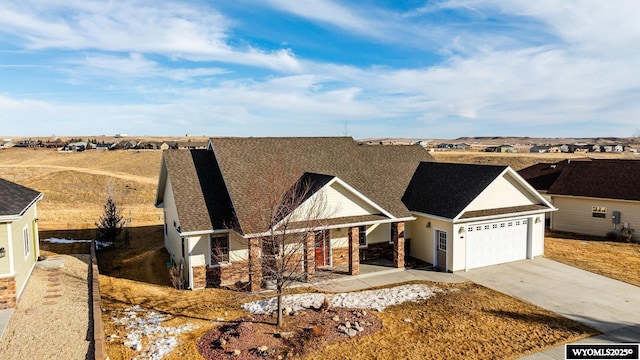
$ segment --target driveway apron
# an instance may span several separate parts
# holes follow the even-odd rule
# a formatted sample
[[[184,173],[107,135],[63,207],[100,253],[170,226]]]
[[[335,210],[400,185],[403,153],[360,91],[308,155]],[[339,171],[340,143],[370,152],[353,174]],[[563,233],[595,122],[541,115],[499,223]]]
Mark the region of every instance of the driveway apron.
[[[539,258],[534,260],[525,260],[456,273],[457,275],[484,286],[526,301],[596,329],[605,334],[600,336],[611,342],[640,342],[640,287],[632,285],[582,270],[544,258]]]

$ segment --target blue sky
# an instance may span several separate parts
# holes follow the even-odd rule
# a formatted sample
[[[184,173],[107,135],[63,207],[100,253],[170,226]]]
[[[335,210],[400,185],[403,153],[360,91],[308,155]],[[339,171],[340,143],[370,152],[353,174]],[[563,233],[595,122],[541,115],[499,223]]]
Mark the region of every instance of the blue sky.
[[[6,136],[91,135],[123,133],[135,135],[280,136],[350,135],[356,138],[380,137],[451,138],[466,136],[529,136],[534,137],[631,136],[640,124],[640,1],[492,0],[409,1],[245,0],[227,1],[83,0],[0,0],[0,134]]]

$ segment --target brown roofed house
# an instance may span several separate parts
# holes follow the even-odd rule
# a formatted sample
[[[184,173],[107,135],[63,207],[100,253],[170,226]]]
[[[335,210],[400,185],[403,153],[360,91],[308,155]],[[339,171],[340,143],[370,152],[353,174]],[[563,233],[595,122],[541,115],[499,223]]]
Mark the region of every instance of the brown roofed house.
[[[605,236],[610,233],[625,233],[628,237],[636,240],[640,239],[634,229],[640,227],[640,160],[591,159],[571,159],[552,164],[537,164],[521,170],[520,175],[539,191],[547,196],[558,210],[550,216],[550,227],[555,230],[598,236]]]
[[[554,208],[516,173],[508,167],[444,164],[432,168],[433,159],[423,147],[416,145],[388,146],[359,144],[350,137],[266,137],[262,138],[211,138],[206,149],[168,150],[163,153],[156,205],[164,209],[165,229],[165,245],[175,264],[182,264],[184,283],[191,289],[249,283],[252,290],[259,290],[262,284],[261,257],[274,256],[264,246],[267,237],[279,232],[303,232],[311,229],[311,236],[294,263],[304,280],[321,270],[358,274],[360,267],[373,262],[395,267],[404,267],[406,258],[410,256],[449,271],[457,271],[490,264],[534,257],[542,254],[544,225],[538,220]],[[507,232],[517,239],[512,247],[501,243]],[[500,256],[489,255],[492,250],[501,252]],[[465,240],[472,248],[463,246]]]

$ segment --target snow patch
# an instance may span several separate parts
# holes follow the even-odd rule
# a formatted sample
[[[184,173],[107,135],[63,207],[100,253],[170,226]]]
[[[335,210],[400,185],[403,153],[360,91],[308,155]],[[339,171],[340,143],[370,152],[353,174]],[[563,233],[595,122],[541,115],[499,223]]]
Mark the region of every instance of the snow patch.
[[[55,237],[51,238],[44,239],[41,241],[52,243],[64,244],[81,243],[89,243],[93,241],[94,240],[78,239],[79,240],[73,239],[68,239],[56,238]],[[98,249],[105,248],[112,245],[112,243],[106,242],[96,241],[96,248]]]
[[[329,301],[331,307],[335,307],[365,309],[374,309],[381,311],[389,306],[401,304],[405,302],[425,300],[439,293],[443,293],[446,291],[438,287],[421,284],[411,284],[376,290],[370,290],[358,292],[331,294],[320,294],[314,293],[287,295],[283,296],[283,308],[288,307],[295,311],[312,308],[319,309],[322,305],[326,296]],[[277,297],[242,304],[242,308],[254,314],[269,314],[274,313],[277,309]]]
[[[127,331],[124,341],[124,345],[141,353],[133,359],[146,359],[157,360],[161,359],[172,351],[178,344],[177,336],[182,333],[197,329],[199,326],[192,324],[188,324],[177,327],[170,327],[161,325],[162,322],[170,319],[170,317],[153,311],[145,311],[138,304],[122,311],[115,311],[114,315],[111,319],[115,324],[123,326]]]

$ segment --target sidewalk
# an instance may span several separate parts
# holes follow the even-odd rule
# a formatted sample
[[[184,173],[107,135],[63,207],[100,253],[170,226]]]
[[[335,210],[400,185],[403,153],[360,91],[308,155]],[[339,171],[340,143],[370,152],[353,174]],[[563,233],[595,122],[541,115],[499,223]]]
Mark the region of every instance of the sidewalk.
[[[312,286],[322,291],[337,292],[346,292],[357,291],[369,288],[383,286],[398,283],[402,283],[412,281],[427,281],[449,283],[459,283],[468,281],[454,274],[425,270],[397,268],[388,268],[380,270],[381,267],[373,265],[365,265],[361,264],[361,275],[351,276],[346,276],[334,279],[320,281],[312,284]],[[377,271],[370,271],[373,269]]]

